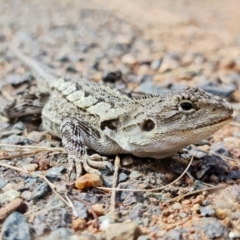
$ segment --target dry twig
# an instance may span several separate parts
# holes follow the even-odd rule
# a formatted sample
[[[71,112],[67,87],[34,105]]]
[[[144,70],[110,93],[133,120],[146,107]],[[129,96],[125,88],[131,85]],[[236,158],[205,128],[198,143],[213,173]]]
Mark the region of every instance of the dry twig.
[[[14,199],[13,201],[6,205],[2,208],[0,210],[0,222],[4,221],[6,217],[7,217],[13,212],[17,210],[21,212],[22,213],[26,211],[27,207],[25,203],[22,199],[18,198]]]

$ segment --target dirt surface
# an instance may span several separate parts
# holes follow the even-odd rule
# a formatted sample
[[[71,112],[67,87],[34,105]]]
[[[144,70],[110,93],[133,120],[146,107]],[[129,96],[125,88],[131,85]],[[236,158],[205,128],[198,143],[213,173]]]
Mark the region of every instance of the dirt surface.
[[[148,1],[141,0],[127,1],[114,0],[110,1],[74,1],[0,0],[0,65],[1,107],[7,102],[24,93],[37,91],[36,80],[32,72],[16,59],[5,44],[9,39],[24,52],[61,76],[73,77],[82,76],[109,85],[129,94],[135,91],[147,94],[159,94],[189,86],[196,86],[227,99],[234,107],[234,118],[232,123],[197,145],[188,147],[175,156],[164,160],[140,159],[130,156],[121,156],[121,166],[118,179],[118,186],[129,191],[118,191],[115,200],[112,204],[112,191],[100,189],[95,186],[112,187],[113,173],[103,172],[102,179],[97,179],[93,176],[86,175],[77,182],[78,188],[68,180],[67,169],[67,158],[61,147],[61,141],[42,130],[40,116],[30,116],[10,121],[0,115],[0,222],[2,239],[108,239],[136,239],[140,240],[171,239],[240,239],[240,187],[238,186],[240,177],[239,151],[240,143],[240,104],[240,32],[239,23],[240,4],[238,0],[223,1],[213,0],[192,1],[188,0]],[[168,185],[180,176],[189,163],[192,155],[195,157],[188,171],[172,185]],[[167,186],[157,191],[148,192],[148,190]],[[142,189],[141,193],[130,189]],[[114,162],[114,156],[108,160]],[[88,183],[97,185],[89,187]]]

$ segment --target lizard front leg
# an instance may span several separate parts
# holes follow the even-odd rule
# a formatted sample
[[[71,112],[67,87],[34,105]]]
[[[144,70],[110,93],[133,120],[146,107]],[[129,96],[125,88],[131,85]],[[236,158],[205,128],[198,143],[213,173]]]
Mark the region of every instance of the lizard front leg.
[[[72,117],[64,119],[61,125],[60,129],[62,136],[62,143],[68,154],[69,176],[71,176],[73,172],[76,172],[77,177],[81,175],[84,168],[85,172],[94,173],[99,175],[102,173],[97,169],[112,169],[111,165],[107,160],[106,162],[107,157],[102,157],[97,154],[90,155],[92,156],[87,155],[86,146],[86,140],[93,143],[98,141],[100,137],[99,133],[86,122]]]

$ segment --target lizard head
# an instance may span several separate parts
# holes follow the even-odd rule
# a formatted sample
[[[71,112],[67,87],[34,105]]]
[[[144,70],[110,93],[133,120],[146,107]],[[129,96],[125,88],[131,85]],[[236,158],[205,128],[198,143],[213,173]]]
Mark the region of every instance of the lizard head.
[[[198,88],[186,88],[161,96],[152,96],[134,100],[134,104],[129,107],[130,112],[120,117],[118,127],[107,134],[111,138],[116,141],[125,150],[139,157],[147,157],[162,158],[172,154],[180,150],[190,144],[198,142],[208,137],[222,127],[231,120],[233,111],[229,103],[225,100],[204,91]]]

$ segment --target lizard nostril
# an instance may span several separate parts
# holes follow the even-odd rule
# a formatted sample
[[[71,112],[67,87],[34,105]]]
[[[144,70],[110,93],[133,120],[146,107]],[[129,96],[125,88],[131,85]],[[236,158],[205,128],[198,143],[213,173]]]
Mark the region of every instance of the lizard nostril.
[[[212,108],[213,113],[215,110],[216,112],[216,108]]]

